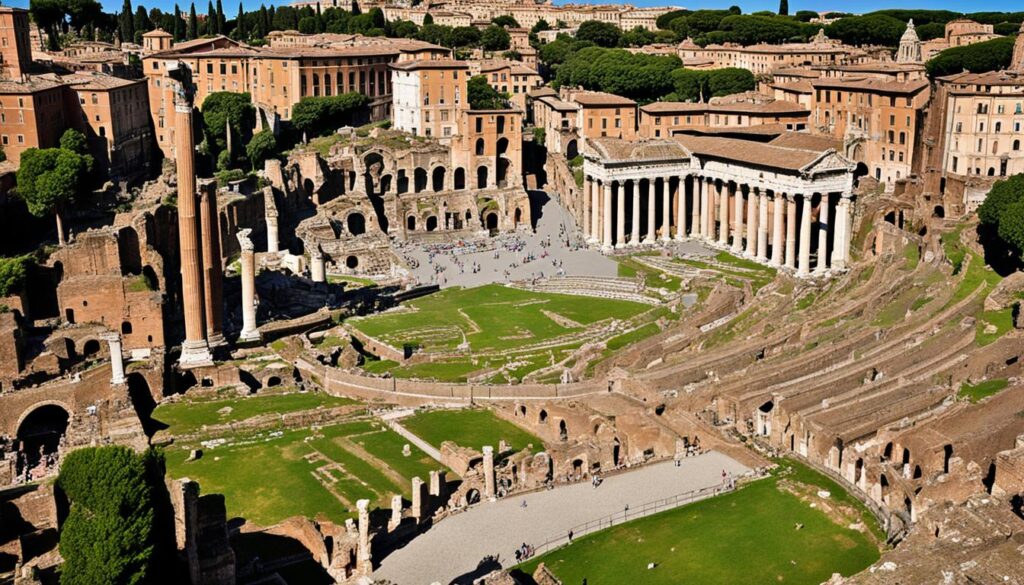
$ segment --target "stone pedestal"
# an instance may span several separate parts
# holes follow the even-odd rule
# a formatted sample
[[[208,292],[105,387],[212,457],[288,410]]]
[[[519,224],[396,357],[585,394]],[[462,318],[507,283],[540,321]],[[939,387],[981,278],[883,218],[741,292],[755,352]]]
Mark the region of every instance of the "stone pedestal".
[[[242,305],[243,323],[242,330],[239,336],[239,342],[258,342],[261,338],[256,322],[255,264],[255,256],[253,243],[249,237],[250,229],[243,229],[238,232],[237,237],[241,250],[240,260],[241,270]]]
[[[111,362],[111,384],[114,385],[124,384],[126,380],[124,373],[122,347],[120,335],[114,332],[103,335],[103,339],[108,342]]]
[[[483,466],[485,485],[485,497],[492,501],[496,499],[495,482],[494,455],[494,451],[492,446],[483,446]]]

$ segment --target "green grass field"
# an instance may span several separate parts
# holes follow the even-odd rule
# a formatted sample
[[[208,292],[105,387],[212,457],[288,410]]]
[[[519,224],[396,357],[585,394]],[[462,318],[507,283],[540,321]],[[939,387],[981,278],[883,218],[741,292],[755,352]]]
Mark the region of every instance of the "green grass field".
[[[968,400],[971,402],[976,403],[987,397],[994,395],[1008,386],[1008,379],[993,379],[974,384],[968,383],[964,383],[961,387],[958,393],[958,397]]]
[[[187,400],[159,405],[152,414],[152,418],[169,426],[174,434],[190,434],[200,430],[204,426],[235,422],[263,414],[272,413],[280,414],[305,410],[321,407],[332,407],[355,404],[356,401],[319,392],[294,393],[257,394],[250,396],[215,400],[193,401]],[[218,411],[230,406],[230,412],[221,415]]]
[[[640,303],[577,296],[539,293],[495,285],[487,285],[469,289],[453,288],[407,303],[413,311],[383,314],[349,320],[350,324],[365,333],[399,347],[409,344],[428,349],[454,349],[462,342],[463,333],[473,352],[498,351],[549,340],[568,333],[581,330],[586,326],[608,318],[625,319],[639,314],[649,307]],[[549,312],[578,323],[584,327],[564,327],[542,311]]]
[[[304,430],[285,431],[282,436],[248,443],[207,449],[198,461],[186,462],[188,450],[172,447],[166,449],[168,472],[174,478],[188,477],[199,482],[202,493],[219,493],[224,494],[229,517],[241,517],[265,527],[294,515],[313,517],[320,515],[339,523],[355,515],[355,501],[368,498],[375,507],[389,508],[392,494],[401,494],[409,500],[412,477],[418,476],[426,482],[430,471],[443,467],[413,445],[409,458],[401,454],[405,440],[382,425],[368,421],[356,421],[323,428],[318,431]],[[326,458],[310,462],[306,457],[317,452]],[[326,467],[319,475],[317,469]]]
[[[836,523],[826,514],[790,492],[780,489],[781,477],[775,476],[753,483],[733,493],[638,520],[577,539],[572,545],[535,558],[521,568],[530,574],[543,561],[564,583],[596,585],[634,583],[649,585],[675,585],[683,583],[698,583],[705,585],[785,583],[791,585],[815,585],[826,580],[835,572],[848,576],[865,568],[881,556],[870,536]],[[786,462],[794,470],[785,481],[832,490],[832,498],[846,505],[851,498],[830,481],[811,470]],[[646,565],[653,562],[657,567],[649,570]]]
[[[488,409],[467,409],[465,410],[438,410],[422,412],[403,419],[400,424],[433,446],[439,447],[444,440],[453,441],[459,445],[479,450],[486,445],[493,446],[496,451],[502,438],[516,451],[525,448],[528,444],[532,444],[535,452],[543,450],[543,443],[539,438],[496,416]]]

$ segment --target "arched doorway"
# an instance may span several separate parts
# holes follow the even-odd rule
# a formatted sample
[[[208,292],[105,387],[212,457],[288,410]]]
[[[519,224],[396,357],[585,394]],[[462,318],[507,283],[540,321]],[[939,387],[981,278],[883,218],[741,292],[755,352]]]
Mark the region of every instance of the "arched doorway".
[[[421,168],[416,168],[414,172],[414,192],[419,193],[426,189],[427,185],[427,173],[425,169]]]
[[[100,350],[100,345],[98,340],[94,339],[90,339],[83,344],[82,353],[83,357],[90,357],[94,356],[98,354]]]
[[[482,189],[486,188],[488,183],[488,168],[485,166],[480,166],[477,170],[477,188]]]
[[[432,215],[427,218],[426,223],[426,231],[431,232],[437,230],[438,226],[438,218]]]
[[[498,227],[498,214],[495,212],[491,212],[486,215],[486,229],[492,232],[497,231]]]
[[[454,190],[460,190],[465,189],[465,171],[462,167],[457,167],[454,172]]]
[[[70,418],[69,412],[61,406],[56,404],[44,404],[31,411],[20,423],[17,430],[16,436],[22,445],[22,450],[26,458],[26,463],[29,469],[35,467],[45,458],[56,453],[67,430]]]
[[[508,174],[510,167],[510,162],[507,158],[501,157],[497,161],[497,169],[496,182],[499,187],[503,187],[507,186],[508,178]]]
[[[410,231],[415,231],[416,229],[416,217],[411,215],[407,218],[407,230]]]
[[[434,169],[432,173],[432,188],[434,192],[439,192],[445,189],[445,178],[446,172],[444,167],[439,166]]]
[[[516,208],[514,212],[514,227],[518,227],[522,220],[522,211],[520,208]]]
[[[570,161],[578,156],[578,146],[576,140],[570,140],[566,146],[566,158]]]
[[[497,141],[496,146],[496,155],[499,156],[503,155],[507,152],[509,145],[509,141],[506,137],[502,137]]]
[[[353,235],[360,235],[366,232],[365,222],[365,218],[362,213],[355,212],[350,214],[349,214],[346,220],[346,225],[349,232]]]

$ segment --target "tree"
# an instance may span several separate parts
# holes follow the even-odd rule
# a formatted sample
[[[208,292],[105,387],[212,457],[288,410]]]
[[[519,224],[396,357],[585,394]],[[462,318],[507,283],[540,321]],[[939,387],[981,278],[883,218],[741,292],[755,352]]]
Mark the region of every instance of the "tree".
[[[507,28],[520,28],[520,25],[514,17],[510,15],[500,15],[500,16],[493,18],[491,22],[495,25]]]
[[[196,39],[199,37],[198,28],[198,22],[194,2],[190,5],[190,10],[188,22],[188,39]]]
[[[998,227],[1001,219],[1005,217],[1008,209],[1024,199],[1024,174],[1019,174],[1006,179],[995,182],[984,201],[978,208],[977,212],[981,224],[989,226]]]
[[[787,16],[789,13],[788,0],[780,0],[779,8],[777,13],[782,16]]]
[[[133,15],[132,11],[131,0],[124,0],[122,10],[119,16],[118,24],[120,33],[121,42],[133,42],[135,36]]]
[[[266,129],[255,134],[246,146],[246,153],[252,164],[253,169],[261,168],[265,160],[275,157],[277,154],[277,142],[272,130]]]
[[[47,32],[49,49],[56,50],[59,48],[59,32],[58,25],[63,24],[65,17],[65,12],[62,0],[30,0],[29,5],[29,11],[32,19],[39,27]]]
[[[541,18],[535,24],[531,29],[531,33],[535,34],[544,31],[550,30],[551,26],[545,19]]]
[[[173,30],[172,32],[174,41],[179,42],[185,39],[185,35],[186,33],[184,23],[180,16],[180,7],[176,4],[174,5],[173,24]]]
[[[227,129],[230,124],[234,144],[244,144],[248,141],[252,129],[255,124],[255,111],[251,103],[251,97],[249,93],[239,93],[227,91],[210,93],[204,100],[201,109],[205,136],[212,155],[217,155],[227,147]]]
[[[212,0],[208,0],[207,17],[204,22],[205,34],[212,36],[217,35],[217,23],[216,10],[213,4]]]
[[[68,454],[62,463],[57,484],[71,502],[70,509],[61,531],[59,549],[64,561],[60,571],[60,585],[133,584],[145,583],[151,571],[155,540],[153,494],[147,475],[145,457],[124,446],[105,446],[79,449]]]
[[[305,34],[315,34],[317,31],[317,25],[315,17],[303,17],[299,22],[298,32]]]
[[[472,110],[485,110],[502,109],[507,107],[507,99],[500,93],[487,83],[486,77],[482,75],[478,75],[470,78],[467,83],[467,99]]]
[[[141,4],[136,9],[133,20],[133,39],[148,31],[153,29],[152,23],[145,9]]]
[[[642,27],[638,26],[633,29],[622,34],[618,44],[619,47],[640,47],[652,44],[655,40],[655,33]]]
[[[221,35],[225,34],[226,30],[225,23],[225,17],[222,4],[222,0],[217,0],[216,5],[216,34]]]
[[[422,23],[424,26],[432,24],[434,24],[434,20],[432,16],[428,11],[424,16],[423,23]]]
[[[61,138],[61,147],[44,149],[29,148],[22,153],[20,166],[17,172],[17,193],[26,203],[28,211],[39,218],[52,213],[55,217],[59,244],[64,246],[65,242],[62,215],[64,210],[87,184],[87,177],[93,167],[93,158],[86,153],[85,137],[74,129],[68,129]]]
[[[678,57],[649,55],[640,53],[634,54],[622,49],[607,49],[595,46],[589,46],[578,50],[557,68],[555,86],[578,86],[587,89],[612,93],[646,103],[654,100],[672,91],[672,73],[680,67],[681,63]]]
[[[244,26],[243,4],[240,1],[238,11],[238,15],[235,21],[235,27],[232,32],[233,36],[236,40],[244,40],[246,33]]]
[[[818,13],[814,11],[806,10],[800,10],[795,13],[795,17],[802,22],[809,22],[814,19],[818,18]]]
[[[0,257],[0,297],[10,296],[18,293],[22,291],[27,277],[27,268],[31,261],[31,256],[19,256],[15,257]]]
[[[342,126],[351,124],[356,120],[362,117],[369,102],[369,98],[363,94],[353,92],[336,96],[314,97],[304,97],[292,108],[292,123],[297,130],[311,136],[320,135],[330,133]]]
[[[481,41],[482,35],[481,31],[475,27],[468,26],[464,27],[457,27],[453,28],[448,36],[448,41],[452,47],[474,47],[479,45]]]
[[[613,47],[617,46],[622,31],[616,26],[612,24],[600,21],[591,20],[582,23],[579,27],[576,36],[577,39],[591,42],[600,47]]]
[[[975,73],[980,73],[1004,69],[1010,64],[1014,47],[1015,37],[1002,37],[996,39],[959,47],[953,47],[942,51],[926,63],[926,68],[929,75],[933,77],[940,77],[959,73],[965,70]]]
[[[656,21],[657,28],[665,30],[669,29],[670,24],[675,18],[684,17],[691,11],[683,9],[678,9],[667,12],[659,16]]]
[[[851,45],[873,45],[896,46],[906,28],[905,22],[884,14],[870,14],[862,16],[854,16],[841,18],[826,27],[825,32],[830,37]]]
[[[495,25],[490,25],[482,32],[480,41],[483,49],[487,51],[503,51],[509,49],[511,42],[510,34],[502,27]]]

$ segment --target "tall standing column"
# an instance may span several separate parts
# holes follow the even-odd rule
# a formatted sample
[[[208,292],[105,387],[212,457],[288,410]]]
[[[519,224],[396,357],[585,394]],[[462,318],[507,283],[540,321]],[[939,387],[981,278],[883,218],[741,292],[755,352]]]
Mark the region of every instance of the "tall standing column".
[[[253,243],[249,237],[250,229],[246,228],[239,231],[237,235],[241,250],[240,260],[241,270],[242,305],[243,325],[239,338],[239,342],[257,342],[262,338],[256,326],[255,262],[255,256]]]
[[[483,468],[485,484],[485,497],[493,501],[496,495],[495,486],[494,455],[492,446],[483,446]]]
[[[670,241],[671,213],[671,186],[669,177],[664,177],[661,182],[662,186],[662,228],[661,241]]]
[[[785,266],[792,269],[796,269],[796,256],[797,252],[796,245],[797,203],[795,194],[786,194],[786,201],[787,208],[786,231],[785,256]]]
[[[589,236],[590,224],[590,203],[591,181],[589,177],[584,177],[582,192],[580,195],[581,201],[581,211],[579,224],[584,237]]]
[[[783,243],[784,239],[783,232],[783,217],[785,213],[784,197],[781,193],[775,192],[774,194],[772,244],[770,265],[775,266],[781,266],[783,258]]]
[[[709,205],[709,199],[712,187],[711,181],[707,179],[701,179],[701,188],[699,202],[699,224],[698,235],[703,239],[707,237]]]
[[[603,185],[604,194],[603,217],[603,246],[606,250],[611,247],[613,243],[612,234],[612,201],[613,195],[611,182]]]
[[[111,378],[110,382],[113,386],[125,383],[123,359],[121,339],[119,334],[115,332],[109,332],[102,337],[108,342],[111,361]]]
[[[647,216],[647,231],[645,241],[647,243],[652,243],[656,242],[656,212],[657,208],[656,195],[656,179],[648,179]]]
[[[602,233],[601,214],[602,207],[601,186],[592,182],[591,197],[591,207],[592,211],[590,221],[591,220],[589,241],[596,242],[600,241]]]
[[[618,190],[616,210],[617,212],[616,224],[615,247],[620,249],[626,245],[625,238],[625,185],[621,182]]]
[[[699,237],[700,233],[701,213],[701,202],[704,190],[704,181],[702,177],[696,176],[693,179],[693,186],[691,196],[691,225],[689,235],[693,238]]]
[[[686,234],[686,216],[687,186],[687,177],[683,175],[679,177],[679,182],[676,199],[676,232],[675,236],[677,240],[681,240],[685,238]]]
[[[749,188],[747,196],[747,207],[746,214],[747,218],[746,235],[746,245],[743,253],[748,256],[754,256],[756,252],[756,244],[758,217],[758,203],[757,190],[754,188]]]
[[[799,259],[797,276],[807,276],[810,272],[811,225],[811,197],[807,194],[802,194],[802,200],[800,224]]]
[[[211,348],[226,345],[223,333],[223,272],[217,198],[217,185],[215,180],[205,180],[200,185],[200,210],[203,262],[205,322],[208,344]],[[272,218],[274,223],[274,237],[276,241],[276,215]],[[268,227],[268,242],[270,227],[271,217],[267,217]]]
[[[411,504],[410,513],[415,518],[417,523],[421,522],[428,514],[426,510],[424,491],[424,483],[420,477],[414,477],[411,481],[412,487]]]
[[[835,222],[836,226],[834,238],[831,265],[835,270],[846,270],[848,262],[850,222],[850,199],[843,194],[840,197],[837,203],[837,210]]]
[[[641,214],[640,185],[640,181],[631,181],[632,185],[631,206],[632,204],[631,223],[630,227],[631,231],[629,241],[630,245],[640,245],[640,218]]]
[[[178,228],[182,289],[182,303],[185,326],[185,338],[183,342],[179,365],[184,368],[212,365],[212,359],[206,337],[204,318],[204,285],[201,270],[201,255],[196,206],[196,177],[194,167],[193,109],[191,101],[185,88],[181,86],[175,95],[175,151],[176,159]]]
[[[738,185],[734,189],[734,221],[732,249],[733,253],[738,253],[742,252],[744,227],[744,199],[742,186]]]
[[[829,195],[826,193],[822,193],[820,201],[818,219],[818,247],[817,260],[815,270],[815,274],[822,274],[827,270],[828,250],[828,231],[830,228],[830,214]]]
[[[723,183],[719,189],[718,230],[718,243],[724,246],[728,245],[729,229],[729,189],[728,184]]]
[[[357,560],[357,571],[364,575],[369,575],[372,571],[371,554],[369,534],[369,500],[365,499],[361,499],[356,501],[358,513],[358,537]]]
[[[767,260],[768,232],[768,198],[767,191],[762,189],[759,193],[759,214],[758,227],[757,248],[756,255],[757,259],[763,261]]]

